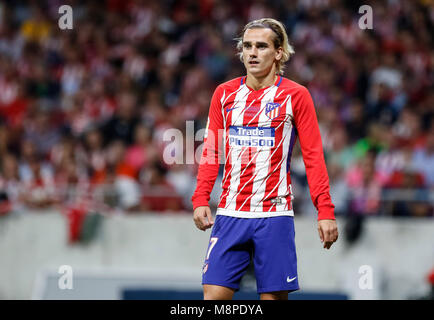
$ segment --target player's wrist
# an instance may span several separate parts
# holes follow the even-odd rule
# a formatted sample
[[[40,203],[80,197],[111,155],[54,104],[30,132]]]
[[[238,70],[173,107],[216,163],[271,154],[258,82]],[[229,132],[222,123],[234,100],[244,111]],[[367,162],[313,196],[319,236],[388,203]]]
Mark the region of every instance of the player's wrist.
[[[202,207],[209,207],[209,201],[206,196],[202,196],[200,197],[196,197],[192,200],[193,210],[193,211],[197,209],[195,208]]]
[[[323,211],[318,213],[318,221],[325,220],[336,220],[333,210],[326,210],[328,211]]]
[[[196,205],[193,206],[193,211],[197,210],[196,209],[205,207],[208,208],[210,207],[208,203],[209,202],[207,202],[202,204]]]

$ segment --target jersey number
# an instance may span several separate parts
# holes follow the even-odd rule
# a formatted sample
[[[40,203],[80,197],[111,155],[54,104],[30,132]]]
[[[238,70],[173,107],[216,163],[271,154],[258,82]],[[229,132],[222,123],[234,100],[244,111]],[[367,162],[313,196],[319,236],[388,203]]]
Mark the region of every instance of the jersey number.
[[[208,260],[211,252],[218,240],[218,238],[216,237],[212,237],[210,240],[210,245],[207,253],[206,260]]]

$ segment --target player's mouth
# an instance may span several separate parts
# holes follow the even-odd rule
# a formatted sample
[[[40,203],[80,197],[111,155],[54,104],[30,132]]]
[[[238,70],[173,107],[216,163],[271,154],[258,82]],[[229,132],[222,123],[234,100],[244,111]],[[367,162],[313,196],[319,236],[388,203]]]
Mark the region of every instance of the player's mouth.
[[[257,61],[249,61],[249,65],[252,65],[250,66],[254,65],[258,65],[260,63]]]

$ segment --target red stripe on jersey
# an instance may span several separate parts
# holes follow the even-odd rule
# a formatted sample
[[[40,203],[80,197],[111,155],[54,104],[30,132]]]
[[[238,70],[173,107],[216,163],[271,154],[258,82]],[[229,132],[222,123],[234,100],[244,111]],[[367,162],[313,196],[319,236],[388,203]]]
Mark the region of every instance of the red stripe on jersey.
[[[243,161],[241,166],[240,183],[238,187],[236,199],[236,210],[251,211],[251,203],[250,199],[245,201],[252,192],[253,188],[253,176],[255,172],[256,164],[256,160],[258,152],[256,147],[245,148],[248,150],[248,155],[244,157]],[[243,124],[248,124],[249,127],[251,122],[255,120],[254,119],[257,114],[256,110],[260,108],[261,102],[260,100],[255,98],[251,103],[247,105],[244,111],[243,120]],[[257,126],[257,122],[256,124],[252,126]]]
[[[237,94],[242,88],[243,86],[240,81],[233,81],[238,84],[238,88],[237,86],[224,101],[222,107],[226,125],[225,130],[225,136],[226,134],[225,143],[225,155],[226,153],[225,162],[225,171],[224,176],[222,180],[222,192],[219,203],[218,207],[225,207],[229,199],[227,199],[230,189],[230,183],[232,175],[232,172],[234,168],[230,160],[232,156],[232,149],[229,144],[229,127],[233,121],[232,117],[233,113],[227,110],[233,107]],[[246,96],[239,98],[242,99],[246,98]]]
[[[225,137],[225,164],[224,175],[222,181],[222,191],[218,207],[226,205],[227,196],[229,189],[231,174],[233,167],[229,160],[231,156],[232,149],[229,146],[228,140],[229,136],[228,123],[231,123],[232,119],[232,113],[227,113],[223,111],[226,120]],[[227,105],[232,105],[235,98],[235,94],[231,100],[223,105],[224,110]]]
[[[269,175],[271,178],[267,180],[263,202],[263,211],[267,211],[276,212],[276,207],[272,202],[271,204],[271,199],[278,197],[278,184],[281,183],[280,178],[280,170],[281,166],[286,164],[282,163],[282,158],[283,150],[282,146],[284,137],[282,136],[283,130],[278,130],[281,126],[285,126],[283,120],[286,110],[286,106],[281,105],[280,116],[273,119],[271,126],[276,128],[275,133],[275,147],[271,151],[272,155],[270,161]],[[280,96],[273,102],[278,102],[282,103],[284,96]],[[281,90],[276,91],[276,96],[278,96]],[[276,116],[277,112],[273,112],[273,116]]]

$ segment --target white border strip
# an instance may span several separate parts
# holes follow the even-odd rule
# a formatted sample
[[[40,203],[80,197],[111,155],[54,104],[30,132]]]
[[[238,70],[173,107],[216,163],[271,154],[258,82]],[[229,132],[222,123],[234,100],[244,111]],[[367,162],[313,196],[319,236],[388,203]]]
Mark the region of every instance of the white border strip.
[[[221,208],[217,208],[216,215],[220,215],[229,216],[240,218],[263,218],[281,216],[294,216],[294,214],[293,210],[281,211],[272,212],[268,212],[240,211]]]

